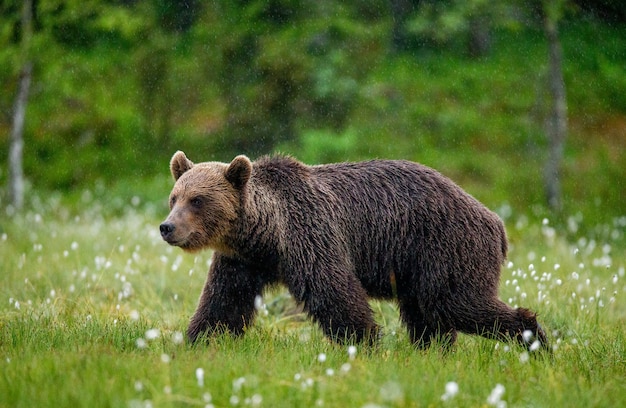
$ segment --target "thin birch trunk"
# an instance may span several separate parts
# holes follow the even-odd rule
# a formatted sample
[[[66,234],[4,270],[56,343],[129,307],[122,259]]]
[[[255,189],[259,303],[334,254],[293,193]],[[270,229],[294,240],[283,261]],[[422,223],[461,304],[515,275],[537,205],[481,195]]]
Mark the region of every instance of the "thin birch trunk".
[[[27,103],[32,74],[32,64],[29,58],[30,41],[32,34],[32,0],[24,0],[22,4],[21,46],[22,62],[18,91],[14,107],[8,162],[9,168],[9,195],[12,206],[18,210],[23,207],[24,195],[23,154],[24,141],[23,137]]]
[[[27,102],[32,73],[32,64],[27,62],[21,71],[19,89],[15,104],[13,118],[13,123],[10,142],[9,157],[9,193],[12,206],[18,210],[23,207],[24,193],[23,158],[23,145],[24,147],[23,134]]]
[[[548,76],[550,101],[551,99],[550,111],[546,123],[546,129],[549,145],[548,158],[545,169],[545,180],[546,196],[549,207],[556,211],[560,211],[562,207],[562,197],[560,172],[565,140],[567,132],[567,111],[566,90],[563,75],[563,59],[557,24],[551,16],[546,15],[544,21],[544,30],[548,41],[549,57],[549,72]]]

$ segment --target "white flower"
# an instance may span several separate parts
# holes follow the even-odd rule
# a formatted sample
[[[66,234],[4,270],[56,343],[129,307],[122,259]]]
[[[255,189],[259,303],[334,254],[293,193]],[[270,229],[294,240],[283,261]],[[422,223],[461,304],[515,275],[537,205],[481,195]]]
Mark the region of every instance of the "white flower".
[[[153,340],[159,337],[160,336],[160,332],[159,329],[154,328],[146,331],[145,336],[147,340]]]
[[[350,360],[354,360],[354,357],[355,359],[357,353],[357,349],[356,346],[352,345],[350,345],[347,350],[348,354]]]
[[[505,391],[505,387],[504,386],[500,384],[496,384],[496,385],[487,399],[487,404],[489,405],[496,406],[500,406],[501,399]]]
[[[445,392],[441,397],[441,401],[446,401],[453,398],[458,392],[459,388],[457,383],[453,381],[451,381],[445,384]]]
[[[537,340],[535,340],[531,345],[529,349],[531,351],[535,351],[539,349],[541,345],[541,343]]]
[[[533,333],[531,330],[524,330],[524,331],[522,334],[522,335],[524,342],[528,343],[532,339],[534,334]]]
[[[529,354],[527,351],[523,351],[525,352],[520,353],[519,358],[520,362],[523,363],[527,363],[529,359]]]
[[[175,331],[177,332],[172,333],[172,342],[175,344],[181,344],[183,341],[183,334],[179,331]]]
[[[246,380],[245,377],[240,377],[232,381],[233,392],[238,393],[241,389]]]
[[[258,295],[257,295],[254,300],[254,306],[257,311],[263,311],[265,307],[262,296]]]
[[[452,381],[450,382],[448,382],[445,387],[445,392],[453,396],[457,394],[459,389],[458,385],[456,382]]]
[[[251,405],[254,407],[260,406],[262,402],[263,399],[261,395],[259,394],[254,394],[251,398]]]
[[[402,401],[404,398],[404,392],[401,385],[398,383],[393,381],[389,381],[382,385],[379,392],[382,399],[386,401]]]
[[[196,377],[199,388],[204,386],[204,372],[203,368],[197,368],[195,372]]]

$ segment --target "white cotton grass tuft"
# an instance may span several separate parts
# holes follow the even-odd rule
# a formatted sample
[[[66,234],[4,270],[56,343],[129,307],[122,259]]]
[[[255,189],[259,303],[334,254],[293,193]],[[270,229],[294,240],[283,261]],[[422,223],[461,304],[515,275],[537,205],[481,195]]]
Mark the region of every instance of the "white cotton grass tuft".
[[[146,340],[153,340],[157,339],[160,335],[160,330],[155,328],[153,328],[146,331],[145,336]]]
[[[254,304],[255,308],[258,312],[262,311],[264,308],[264,302],[262,296],[258,295],[257,295],[254,300]]]
[[[541,347],[541,342],[539,340],[535,340],[530,346],[529,349],[531,352],[536,351]]]
[[[268,316],[269,315],[269,311],[267,310],[267,306],[264,302],[263,297],[259,295],[258,294],[255,298],[254,303],[255,310],[260,314],[264,316]]]
[[[259,394],[254,394],[251,399],[252,406],[260,406],[262,402],[263,399],[261,395]]]
[[[532,331],[530,330],[524,330],[524,331],[522,334],[522,335],[524,342],[529,343],[532,339],[534,335]]]
[[[354,360],[356,356],[357,352],[357,347],[353,345],[350,345],[347,349],[349,360]]]
[[[451,381],[445,384],[445,393],[441,396],[441,400],[443,401],[447,401],[455,397],[459,390],[459,387],[457,383],[453,381]]]
[[[501,400],[505,392],[505,387],[501,384],[498,383],[491,392],[487,399],[487,405],[494,406],[498,408],[502,408],[506,407],[506,402]]]
[[[201,387],[205,386],[204,385],[204,369],[199,367],[195,370],[195,374],[198,386]]]
[[[391,402],[402,402],[404,399],[404,392],[401,385],[397,382],[393,381],[389,381],[382,385],[379,391],[380,396],[384,401]]]
[[[529,351],[522,351],[524,352],[520,353],[519,358],[520,363],[527,363],[529,360],[530,356],[528,352]]]
[[[140,349],[144,349],[147,345],[147,343],[145,339],[143,338],[138,338],[135,343],[137,348]]]
[[[176,331],[172,333],[172,342],[175,344],[182,344],[184,339],[182,332],[178,331]]]
[[[242,388],[246,381],[246,378],[244,377],[239,377],[232,381],[232,384],[233,392],[238,393],[240,392]]]

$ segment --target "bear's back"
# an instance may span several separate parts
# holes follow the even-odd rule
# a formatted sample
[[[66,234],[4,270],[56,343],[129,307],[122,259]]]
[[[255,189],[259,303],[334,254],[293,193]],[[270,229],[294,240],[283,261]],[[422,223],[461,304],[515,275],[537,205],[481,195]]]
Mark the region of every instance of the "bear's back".
[[[379,226],[396,233],[407,233],[416,228],[425,229],[442,228],[456,224],[471,224],[478,227],[485,226],[496,228],[501,222],[498,216],[448,178],[431,168],[417,163],[401,160],[376,160],[307,166],[290,157],[265,157],[256,162],[252,184],[261,189],[272,192],[280,203],[284,204],[281,209],[288,217],[292,215],[297,219],[307,215],[318,218],[319,223],[339,223],[343,221],[353,224],[359,222],[375,227]]]
[[[313,243],[340,243],[342,247],[328,251],[345,258],[358,275],[364,287],[370,294],[385,297],[391,295],[389,281],[379,277],[394,271],[400,280],[407,274],[424,273],[463,275],[469,268],[497,274],[506,254],[506,236],[501,222],[496,215],[446,177],[431,168],[408,161],[376,160],[363,162],[308,166],[289,158],[273,158],[261,163],[254,173],[258,184],[276,195],[282,224],[288,231],[282,235],[290,238],[287,247],[297,246],[308,247]],[[301,251],[291,249],[295,254]]]
[[[310,178],[313,184],[328,191],[335,192],[348,211],[352,209],[358,210],[361,205],[378,207],[374,214],[401,217],[407,213],[422,217],[442,212],[441,216],[449,216],[459,211],[464,212],[468,210],[479,216],[489,216],[490,211],[474,198],[449,179],[435,170],[423,165],[408,161],[374,160],[372,161],[312,166]]]
[[[364,261],[382,263],[386,253],[412,252],[423,257],[445,257],[463,262],[481,263],[476,259],[468,259],[474,252],[493,265],[500,265],[506,256],[507,246],[505,232],[499,217],[449,179],[433,169],[413,162],[376,160],[367,162],[312,167],[312,178],[338,195],[337,203],[345,228],[352,231],[351,236],[362,241],[353,243],[366,254]],[[492,236],[494,240],[484,240],[485,236]]]

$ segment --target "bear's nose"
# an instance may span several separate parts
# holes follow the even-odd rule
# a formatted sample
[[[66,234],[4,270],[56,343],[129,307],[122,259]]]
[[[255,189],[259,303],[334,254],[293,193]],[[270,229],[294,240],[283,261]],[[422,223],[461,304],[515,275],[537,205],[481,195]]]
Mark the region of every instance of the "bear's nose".
[[[172,233],[174,232],[175,228],[174,224],[165,222],[167,223],[162,223],[160,226],[160,232],[163,239],[166,239],[171,236]]]

